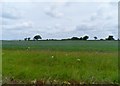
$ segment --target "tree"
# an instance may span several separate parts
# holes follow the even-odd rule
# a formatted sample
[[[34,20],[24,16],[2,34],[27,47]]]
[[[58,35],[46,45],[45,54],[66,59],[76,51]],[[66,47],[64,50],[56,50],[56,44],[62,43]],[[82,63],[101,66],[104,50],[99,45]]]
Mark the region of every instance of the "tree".
[[[40,35],[36,35],[36,37],[35,35],[33,39],[35,40],[42,39],[42,37]]]
[[[24,38],[25,41],[27,41],[27,38]]]
[[[71,40],[79,40],[79,38],[77,37],[72,37]]]
[[[94,37],[95,40],[97,40],[97,37]]]
[[[89,37],[90,36],[85,36],[84,35],[83,40],[87,40]]]
[[[103,40],[105,39],[101,39],[99,40]]]
[[[83,38],[81,36],[79,40],[83,40]]]
[[[107,40],[116,40],[112,37],[114,36],[109,35],[111,36],[107,36],[109,37],[105,39]]]
[[[30,36],[28,39],[29,42],[30,38]]]

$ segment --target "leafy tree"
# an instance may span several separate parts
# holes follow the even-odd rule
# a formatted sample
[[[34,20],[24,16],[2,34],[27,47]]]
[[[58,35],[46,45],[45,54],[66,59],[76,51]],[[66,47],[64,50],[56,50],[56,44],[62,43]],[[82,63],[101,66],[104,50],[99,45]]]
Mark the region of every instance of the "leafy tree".
[[[94,37],[95,40],[97,40],[97,37]]]
[[[30,36],[28,39],[29,42],[30,38]]]
[[[27,38],[24,38],[25,41],[27,41]]]
[[[33,39],[35,40],[42,39],[42,37],[40,35],[36,35],[36,37],[35,35]]]
[[[79,40],[83,40],[83,38],[81,36]]]
[[[105,39],[107,40],[116,40],[112,37],[114,36],[107,36],[109,37]]]
[[[79,40],[79,38],[77,37],[72,37],[71,40]]]
[[[84,35],[83,40],[87,40],[89,37],[90,36],[85,36]]]
[[[101,39],[99,40],[103,40],[105,39]]]

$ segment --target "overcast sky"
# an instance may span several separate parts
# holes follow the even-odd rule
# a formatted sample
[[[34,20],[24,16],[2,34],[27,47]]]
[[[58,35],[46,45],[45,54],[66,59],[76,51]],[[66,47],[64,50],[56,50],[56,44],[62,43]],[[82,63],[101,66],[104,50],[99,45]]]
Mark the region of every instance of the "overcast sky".
[[[4,0],[0,5],[2,9],[0,9],[0,20],[2,20],[0,23],[2,27],[2,39],[7,40],[24,39],[25,37],[29,37],[33,38],[36,34],[40,34],[41,35],[43,39],[49,39],[53,38],[58,39],[66,38],[70,38],[74,36],[76,37],[80,37],[86,35],[90,36],[90,39],[93,39],[94,36],[97,36],[99,39],[107,37],[108,35],[112,35],[116,38],[118,38],[118,2],[114,0],[90,0],[80,0],[76,1],[70,0],[48,0],[44,1],[40,0],[21,0],[19,1],[15,0],[11,0],[11,2],[8,0]]]

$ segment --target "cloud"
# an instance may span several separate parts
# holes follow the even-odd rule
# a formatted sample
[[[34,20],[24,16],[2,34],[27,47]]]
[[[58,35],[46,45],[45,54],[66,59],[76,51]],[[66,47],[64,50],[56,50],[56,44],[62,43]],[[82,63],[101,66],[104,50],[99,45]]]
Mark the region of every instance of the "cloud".
[[[63,2],[68,1],[68,0],[2,0],[2,2]],[[69,0],[71,2],[109,2],[113,1],[114,2],[118,2],[120,0],[90,0],[92,1],[88,0]]]
[[[34,32],[32,32],[34,24],[33,26],[33,22],[32,22],[28,20],[28,21],[17,22],[17,23],[12,24],[2,25],[2,31],[3,35],[2,33],[2,39],[12,39],[10,40],[18,39],[22,39],[20,38],[24,39],[24,37],[27,37],[32,36],[32,33]]]
[[[109,2],[109,3],[112,7],[116,7],[118,4],[118,2]]]
[[[87,20],[82,21],[82,24],[78,24],[75,29],[76,33],[77,31],[80,32],[85,32],[83,33],[88,34],[92,37],[96,35],[97,36],[100,38],[102,38],[108,36],[109,34],[113,34],[117,39],[118,35],[117,37],[118,31],[118,22],[117,17],[118,19],[117,15],[118,17],[118,11],[113,9],[115,9],[116,8],[117,10],[117,5],[118,4],[114,3],[114,7],[112,6],[110,5],[112,4],[106,3],[101,3],[103,4],[99,4],[98,7],[95,12],[94,11],[91,15],[90,14],[88,18],[85,19]]]
[[[19,11],[16,10],[18,9],[12,8],[7,8],[3,6],[3,8],[2,12],[1,17],[7,19],[18,19],[22,16],[21,15]]]
[[[117,21],[118,16],[117,18],[118,15],[118,11],[113,9],[116,8],[117,10],[117,3],[114,3],[114,7],[112,6],[110,5],[112,4],[107,3],[103,3],[99,5],[97,10],[93,13],[92,12],[92,16],[91,14],[90,17],[84,22],[82,23],[85,23],[84,27],[86,27],[82,29],[88,30],[87,29],[88,28],[89,28],[88,31],[90,28],[91,28],[99,32],[100,31],[105,31],[103,32],[111,31],[111,33],[115,31],[117,32],[118,20]],[[82,28],[83,26],[81,25],[78,27]],[[112,13],[111,11],[112,9]]]
[[[77,28],[74,30],[79,31],[84,31],[82,32],[88,31],[92,31],[96,29],[95,26],[93,26],[86,24],[82,24],[75,27]]]
[[[3,25],[3,30],[25,30],[23,31],[33,28],[33,22],[29,21],[23,21],[25,22],[20,22],[15,24],[5,25]]]
[[[91,15],[90,20],[93,21],[98,20],[96,21],[102,20],[103,22],[103,19],[106,23],[106,20],[114,20],[118,18],[114,16],[117,16],[118,14],[117,10],[114,9],[117,9],[118,6],[116,2],[111,2],[109,3],[101,3],[98,7],[97,11]],[[111,11],[112,9],[112,13]]]
[[[54,18],[60,18],[64,16],[64,13],[63,13],[59,11],[59,7],[58,7],[59,5],[58,6],[56,4],[51,6],[45,9],[45,11],[44,11],[46,15],[47,15]],[[56,3],[59,3],[59,2],[56,2]],[[60,6],[62,6],[60,5]],[[57,9],[58,8],[58,9]]]
[[[30,2],[32,0],[3,0],[0,2]]]
[[[49,11],[44,13],[46,13],[46,15],[47,15],[54,18],[59,18],[63,16],[63,13],[56,12],[54,11]]]
[[[109,6],[108,3],[88,3],[62,2],[53,2],[51,3],[32,3],[34,5],[28,5],[31,4],[31,3],[26,3],[28,4],[27,7],[25,3],[23,3],[11,4],[15,6],[10,6],[14,8],[9,8],[10,7],[7,3],[5,10],[4,11],[5,14],[11,14],[6,16],[4,14],[3,23],[4,23],[3,28],[4,33],[9,34],[14,34],[12,35],[19,33],[19,38],[22,38],[28,35],[31,36],[36,34],[40,34],[45,38],[50,38],[48,37],[55,38],[64,38],[73,36],[77,36],[79,37],[85,34],[88,34],[90,37],[95,36],[99,36],[103,37],[104,36],[108,36],[108,34],[112,34],[113,33],[115,35],[117,31],[115,28],[117,17],[116,13],[115,4],[113,9],[113,6],[110,4]],[[24,15],[20,16],[22,11]],[[7,36],[6,34],[6,38],[9,38],[8,34]],[[17,37],[11,36],[11,38],[15,38]],[[13,13],[11,10],[13,9]],[[22,34],[22,35],[20,34],[21,32]]]

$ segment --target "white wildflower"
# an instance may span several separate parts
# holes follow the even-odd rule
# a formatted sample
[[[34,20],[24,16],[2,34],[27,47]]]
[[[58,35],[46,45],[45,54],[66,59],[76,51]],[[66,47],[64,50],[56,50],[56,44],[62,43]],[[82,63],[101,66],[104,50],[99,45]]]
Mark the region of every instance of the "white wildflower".
[[[29,48],[31,47],[27,47],[27,50],[31,49]]]
[[[77,61],[80,61],[80,59],[77,59]]]
[[[54,56],[50,57],[53,58],[54,58]]]
[[[30,47],[27,48],[30,49]]]

